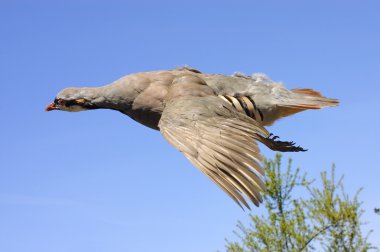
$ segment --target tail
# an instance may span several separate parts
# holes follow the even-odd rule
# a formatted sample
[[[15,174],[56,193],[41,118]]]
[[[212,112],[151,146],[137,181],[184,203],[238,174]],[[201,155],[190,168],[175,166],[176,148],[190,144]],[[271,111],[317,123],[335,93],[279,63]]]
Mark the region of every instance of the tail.
[[[291,98],[283,103],[278,104],[281,116],[285,117],[305,110],[312,109],[319,109],[327,107],[337,106],[340,102],[336,99],[327,98],[323,96],[318,92],[311,89],[291,89],[293,94]]]

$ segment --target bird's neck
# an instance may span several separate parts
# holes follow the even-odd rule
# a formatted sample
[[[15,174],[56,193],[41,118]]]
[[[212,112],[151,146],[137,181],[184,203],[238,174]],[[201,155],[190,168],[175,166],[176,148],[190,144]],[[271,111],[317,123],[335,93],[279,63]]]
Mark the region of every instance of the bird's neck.
[[[119,85],[114,84],[110,84],[105,86],[100,87],[88,88],[89,87],[80,88],[80,92],[83,98],[90,101],[89,109],[110,109],[122,111],[129,110],[134,99],[129,93],[122,89]]]

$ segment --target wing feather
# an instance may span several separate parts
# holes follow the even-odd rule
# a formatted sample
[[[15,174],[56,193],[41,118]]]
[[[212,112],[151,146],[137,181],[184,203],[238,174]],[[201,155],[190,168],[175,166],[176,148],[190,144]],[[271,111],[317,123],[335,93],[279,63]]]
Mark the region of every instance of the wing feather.
[[[242,196],[232,187],[230,183],[225,181],[218,173],[214,168],[215,168],[202,158],[196,160],[193,156],[184,155],[195,165],[210,179],[215,183],[225,192],[242,208],[243,208],[241,204],[242,202],[249,210],[250,208],[248,204]]]
[[[177,96],[173,99],[167,101],[159,123],[160,131],[167,141],[180,151],[203,173],[216,184],[240,206],[250,209],[247,199],[257,206],[262,202],[261,192],[265,190],[265,184],[262,179],[264,172],[260,164],[262,160],[256,140],[260,137],[268,137],[269,133],[258,122],[244,114],[239,112],[232,106],[216,96],[197,97],[193,96]]]

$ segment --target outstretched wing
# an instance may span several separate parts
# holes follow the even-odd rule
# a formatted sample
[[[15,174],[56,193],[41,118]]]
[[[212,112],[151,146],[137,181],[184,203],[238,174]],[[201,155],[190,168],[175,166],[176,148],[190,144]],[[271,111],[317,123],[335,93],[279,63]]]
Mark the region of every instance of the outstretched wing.
[[[265,174],[260,165],[262,159],[256,141],[260,135],[266,137],[270,134],[254,120],[239,112],[229,104],[216,96],[211,95],[197,96],[191,95],[179,96],[173,95],[171,99],[167,100],[159,125],[160,131],[170,144],[181,151],[186,157],[208,177],[229,195],[239,206],[243,205],[250,209],[245,197],[258,206],[262,199],[260,192],[266,189],[261,177]]]

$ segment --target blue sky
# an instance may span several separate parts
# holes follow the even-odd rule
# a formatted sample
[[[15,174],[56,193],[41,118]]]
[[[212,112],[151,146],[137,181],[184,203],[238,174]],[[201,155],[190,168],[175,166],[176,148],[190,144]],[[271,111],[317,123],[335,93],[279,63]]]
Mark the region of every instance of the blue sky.
[[[236,71],[248,73],[263,72],[275,80],[283,81],[289,88],[304,87],[313,88],[332,98],[340,98],[342,105],[337,108],[305,112],[279,122],[269,130],[310,150],[306,153],[286,154],[284,158],[293,157],[294,163],[313,178],[336,163],[338,176],[344,174],[346,190],[352,195],[363,186],[361,197],[365,211],[363,219],[369,223],[364,230],[375,229],[369,240],[380,247],[380,216],[373,214],[373,208],[380,205],[378,128],[380,49],[380,4],[376,1],[285,1],[136,1],[4,1],[0,3],[0,81],[2,90],[0,144],[0,251],[14,252],[27,251],[41,252],[172,251],[190,252],[223,250],[226,237],[232,240],[237,219],[247,223],[247,213],[243,211],[164,140],[159,133],[144,127],[115,111],[92,111],[80,113],[44,112],[45,107],[60,89],[70,86],[97,86],[106,84],[126,74],[142,71],[169,69],[187,64],[204,72],[230,74]],[[262,147],[265,157],[273,157],[274,153]],[[261,212],[255,208],[253,214]]]

